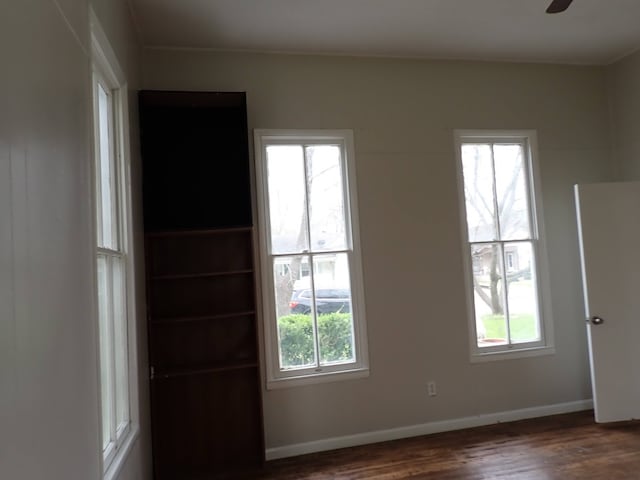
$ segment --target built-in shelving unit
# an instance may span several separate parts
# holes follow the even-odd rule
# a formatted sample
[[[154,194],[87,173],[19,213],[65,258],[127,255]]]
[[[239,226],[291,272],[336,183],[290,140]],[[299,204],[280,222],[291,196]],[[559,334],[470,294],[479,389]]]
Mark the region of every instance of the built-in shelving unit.
[[[233,471],[259,468],[264,460],[264,449],[256,308],[254,237],[250,208],[249,169],[246,133],[246,114],[243,94],[186,93],[182,92],[141,92],[141,121],[144,173],[145,242],[154,471],[155,480],[185,480],[225,478]]]

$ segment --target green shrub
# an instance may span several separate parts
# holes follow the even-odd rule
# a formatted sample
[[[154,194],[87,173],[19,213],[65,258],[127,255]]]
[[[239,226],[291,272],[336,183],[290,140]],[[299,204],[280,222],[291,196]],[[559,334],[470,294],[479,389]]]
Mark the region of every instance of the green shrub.
[[[300,314],[293,314],[278,318],[278,326],[280,345],[281,366],[285,367],[292,367],[306,365],[313,362],[314,353],[311,316]]]
[[[530,341],[536,339],[538,335],[536,325],[536,320],[532,314],[512,314],[511,317],[510,329],[511,335],[513,341]],[[489,314],[482,316],[482,321],[485,327],[485,336],[489,339],[507,339],[507,333],[504,315],[497,315]]]
[[[315,364],[312,319],[311,315],[297,314],[292,314],[278,318],[281,363],[283,367],[292,367]],[[351,313],[330,313],[317,315],[320,350],[320,363],[323,364],[353,359],[353,353],[351,319]]]

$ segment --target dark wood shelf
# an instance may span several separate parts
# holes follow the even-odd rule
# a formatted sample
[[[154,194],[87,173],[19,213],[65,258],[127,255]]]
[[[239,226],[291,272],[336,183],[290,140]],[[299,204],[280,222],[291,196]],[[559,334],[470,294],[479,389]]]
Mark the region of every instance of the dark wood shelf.
[[[196,369],[176,369],[165,371],[155,372],[154,379],[165,379],[184,376],[209,374],[254,368],[258,367],[258,362],[246,362],[244,363],[232,364],[221,366],[211,367],[207,367]]]
[[[254,269],[253,248],[252,240],[253,236],[253,228],[224,229],[219,230],[179,232],[168,232],[147,235],[145,241],[148,254],[148,272],[150,280],[163,279],[179,279],[204,278],[215,276],[233,275],[243,273],[252,273]]]
[[[172,230],[154,231],[146,232],[144,236],[151,238],[163,237],[190,236],[210,236],[223,235],[231,233],[252,232],[253,230],[253,226],[239,226],[237,227],[233,227],[210,229],[188,230]]]
[[[207,315],[187,317],[171,317],[157,318],[149,317],[150,321],[157,324],[170,324],[186,322],[195,322],[210,321],[223,320],[241,317],[251,316],[256,314],[256,310],[246,311],[215,315]]]
[[[254,273],[253,269],[248,269],[244,270],[236,270],[221,272],[193,273],[195,274],[179,274],[159,275],[155,275],[151,276],[151,280],[155,281],[168,280],[194,279],[201,278],[217,277],[226,276],[249,274],[253,274]]]

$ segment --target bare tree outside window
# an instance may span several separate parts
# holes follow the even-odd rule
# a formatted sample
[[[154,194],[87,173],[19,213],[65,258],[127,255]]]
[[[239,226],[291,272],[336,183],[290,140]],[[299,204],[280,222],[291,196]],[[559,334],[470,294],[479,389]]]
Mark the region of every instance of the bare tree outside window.
[[[351,311],[350,279],[347,254],[348,250],[341,153],[340,148],[334,145],[271,145],[266,148],[268,179],[271,251],[274,256],[274,290],[278,324],[281,368],[299,368],[334,362],[352,361],[354,356]],[[349,327],[338,329],[342,338],[336,339],[334,335],[325,334],[324,330],[337,328],[327,325],[327,314],[344,314],[341,324]],[[305,315],[309,320],[293,319],[291,315]],[[333,323],[341,322],[333,315]]]
[[[527,170],[528,166],[523,143],[481,143],[462,143],[461,151],[469,252],[471,259],[477,334],[479,346],[535,341],[540,339],[533,242],[534,237],[532,224]]]
[[[368,375],[364,296],[358,235],[353,132],[349,130],[285,130],[255,129],[254,136],[259,215],[261,260],[267,388],[364,377]]]

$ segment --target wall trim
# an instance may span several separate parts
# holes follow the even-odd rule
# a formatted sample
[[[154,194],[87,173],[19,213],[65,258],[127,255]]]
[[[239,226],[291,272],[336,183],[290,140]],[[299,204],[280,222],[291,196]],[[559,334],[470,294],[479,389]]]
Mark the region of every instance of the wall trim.
[[[66,12],[61,6],[58,0],[53,0],[53,4],[58,11],[62,19],[66,25],[72,35],[77,42],[80,48],[85,55],[85,56],[89,57],[89,53],[86,45],[83,41],[79,34],[67,16]]]
[[[390,429],[373,431],[352,435],[328,438],[316,441],[294,444],[266,449],[266,459],[271,460],[324,451],[424,435],[489,425],[493,424],[574,412],[593,409],[593,401],[589,399],[577,401],[527,408],[433,422]]]

